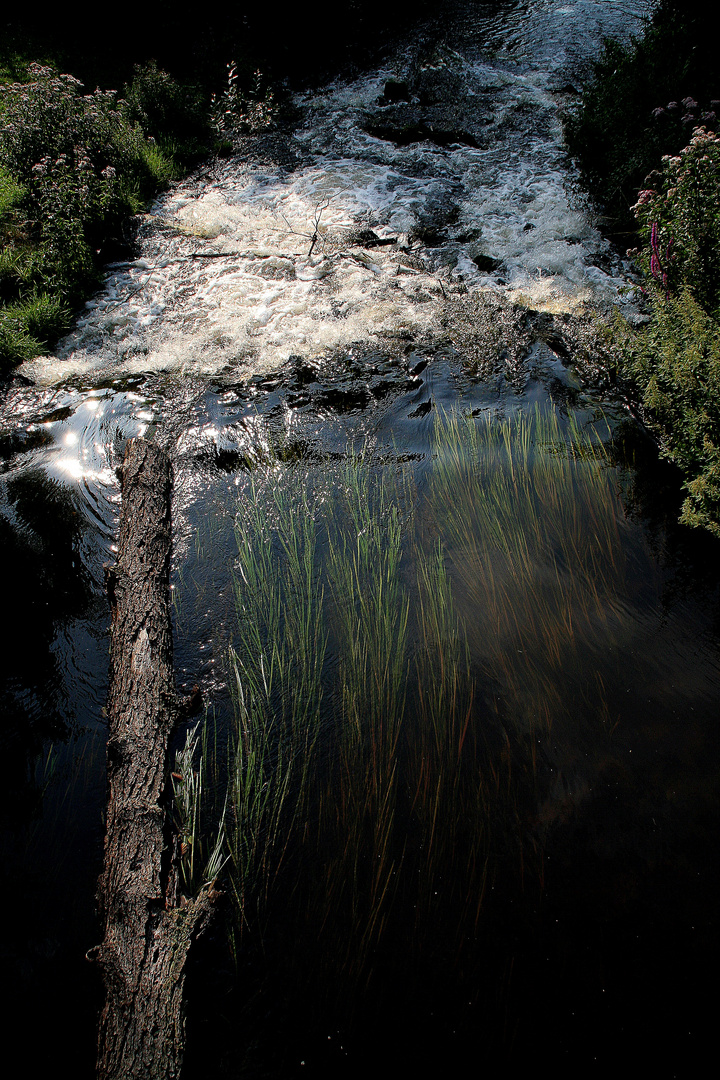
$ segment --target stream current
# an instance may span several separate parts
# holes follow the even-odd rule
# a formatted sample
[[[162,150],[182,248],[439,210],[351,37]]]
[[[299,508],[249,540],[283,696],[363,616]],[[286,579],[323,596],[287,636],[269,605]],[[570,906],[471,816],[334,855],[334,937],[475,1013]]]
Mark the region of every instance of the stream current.
[[[190,1006],[189,1075],[270,1075],[356,1075],[385,1052],[394,1069],[460,1061],[466,1052],[492,1063],[543,1061],[559,1071],[605,1074],[619,1056],[660,1065],[660,1076],[682,1076],[706,1043],[708,1014],[692,984],[711,948],[713,877],[704,856],[717,839],[717,587],[712,544],[675,526],[656,500],[677,485],[612,396],[582,383],[572,360],[587,359],[590,311],[640,316],[631,267],[601,234],[563,150],[561,120],[604,36],[629,37],[651,6],[641,0],[519,0],[507,3],[461,4],[390,51],[376,69],[295,95],[292,125],[243,139],[236,155],[210,164],[157,200],[138,225],[137,259],[109,266],[106,281],[53,354],[22,365],[0,404],[0,539],[8,575],[2,679],[7,804],[2,844],[14,888],[5,890],[8,980],[17,988],[17,1031],[48,1025],[51,1045],[29,1048],[31,1076],[60,1059],[91,1075],[98,988],[82,957],[97,938],[92,899],[101,856],[108,626],[102,567],[112,556],[119,501],[118,470],[127,438],[143,434],[167,446],[175,466],[174,600],[177,674],[181,690],[198,681],[221,727],[231,713],[224,658],[236,616],[229,570],[238,555],[231,524],[248,476],[278,446],[286,463],[339,462],[351,447],[417,462],[418,478],[433,455],[433,423],[443,411],[512,418],[534,407],[603,420],[615,432],[613,466],[630,591],[607,602],[618,632],[567,679],[578,692],[578,727],[543,741],[538,803],[523,825],[543,853],[530,872],[543,886],[496,882],[502,903],[488,901],[487,986],[448,961],[417,975],[407,1011],[385,999],[382,1018],[363,1002],[329,1020],[303,1014],[299,985],[284,993],[257,980],[259,948],[240,961],[241,974],[270,998],[266,1006],[240,998],[219,940],[212,941],[189,986],[206,1005]],[[581,702],[608,684],[601,694],[615,741],[591,743]]]

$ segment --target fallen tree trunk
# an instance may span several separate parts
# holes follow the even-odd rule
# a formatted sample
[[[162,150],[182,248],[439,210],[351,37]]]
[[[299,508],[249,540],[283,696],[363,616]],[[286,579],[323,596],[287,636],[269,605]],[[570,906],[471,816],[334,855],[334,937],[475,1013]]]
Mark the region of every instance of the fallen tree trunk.
[[[169,811],[169,741],[183,709],[175,693],[169,595],[172,472],[168,457],[156,446],[137,438],[128,445],[122,472],[122,499],[116,568],[109,576],[108,589],[113,609],[108,707],[108,803],[104,863],[98,897],[105,938],[92,957],[101,965],[107,997],[99,1025],[98,1076],[104,1080],[177,1078],[181,1073],[184,1045],[184,980],[189,947],[205,925],[217,894],[211,884],[190,900],[178,894],[177,843],[173,840]]]

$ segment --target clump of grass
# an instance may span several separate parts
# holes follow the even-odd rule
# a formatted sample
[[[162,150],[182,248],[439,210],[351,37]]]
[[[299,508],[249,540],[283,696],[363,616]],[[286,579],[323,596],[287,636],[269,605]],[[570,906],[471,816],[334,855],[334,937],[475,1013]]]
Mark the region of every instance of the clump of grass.
[[[0,167],[0,227],[3,237],[13,226],[17,226],[20,215],[20,209],[25,192],[24,187],[18,181],[7,169]]]
[[[571,670],[584,649],[593,649],[611,633],[613,598],[622,589],[625,573],[618,504],[612,472],[601,437],[584,432],[571,415],[563,431],[558,413],[537,411],[511,419],[445,417],[436,430],[436,461],[430,483],[429,497],[455,578],[462,589],[465,610],[472,619],[471,647],[488,677],[505,687],[506,710],[516,728],[530,735],[549,732],[554,716],[564,714],[561,674]]]
[[[296,825],[308,801],[313,770],[313,756],[321,721],[322,684],[321,679],[326,640],[321,621],[323,594],[317,571],[314,508],[302,489],[273,484],[269,502],[263,503],[263,481],[274,473],[266,469],[264,477],[253,476],[236,527],[239,556],[235,584],[239,636],[229,651],[236,724],[231,750],[229,842],[233,861],[232,887],[243,922],[262,911],[280,871]]]
[[[226,861],[225,806],[218,821],[206,788],[208,776],[208,761],[207,726],[198,722],[187,731],[184,745],[175,752],[175,765],[171,777],[174,799],[174,813],[180,853],[180,881],[185,895],[194,896],[204,884],[216,880]],[[218,761],[215,753],[211,760]]]
[[[397,871],[402,859],[402,843],[398,844],[397,810],[400,750],[405,709],[409,596],[401,581],[404,530],[400,510],[383,475],[373,478],[366,454],[350,457],[338,480],[339,494],[332,507],[329,528],[328,572],[333,609],[332,620],[338,658],[336,737],[337,755],[326,782],[320,843],[328,844],[326,829],[336,836],[336,850],[326,863],[328,887],[340,909],[346,908],[351,928],[345,943],[345,964],[361,971],[381,934],[398,880]]]
[[[46,295],[36,295],[24,300],[19,300],[0,309],[0,364],[3,357],[10,362],[15,363],[38,356],[45,350],[48,342],[54,340],[67,325],[68,317],[67,309],[59,298]]]
[[[572,681],[594,653],[612,643],[617,627],[613,598],[626,587],[621,515],[606,445],[611,429],[602,419],[584,430],[577,419],[539,410],[511,418],[443,416],[437,421],[433,459],[417,477],[398,475],[369,454],[351,455],[333,477],[332,496],[326,497],[325,481],[295,465],[275,465],[252,473],[238,519],[237,636],[231,655],[236,721],[230,756],[229,827],[232,889],[241,928],[301,921],[312,930],[319,984],[364,986],[391,961],[394,949],[450,955],[477,936],[487,882],[502,862],[505,873],[522,875],[541,841],[528,827],[540,799],[537,751],[573,719]],[[601,681],[591,712],[600,725],[607,720]]]

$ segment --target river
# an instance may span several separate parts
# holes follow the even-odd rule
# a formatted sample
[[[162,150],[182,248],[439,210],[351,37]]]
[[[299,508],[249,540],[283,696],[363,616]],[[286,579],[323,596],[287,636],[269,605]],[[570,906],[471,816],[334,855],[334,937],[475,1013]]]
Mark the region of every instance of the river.
[[[318,909],[311,878],[351,873],[330,851],[329,833],[309,855],[298,841],[290,862],[304,910],[277,901],[261,930],[248,926],[231,961],[220,928],[204,945],[190,980],[188,1076],[296,1076],[457,1067],[470,1052],[478,1068],[542,1062],[562,1074],[606,1075],[620,1059],[663,1076],[689,1076],[708,1041],[710,1015],[697,981],[717,943],[712,931],[717,872],[708,857],[717,841],[718,584],[715,542],[674,525],[679,485],[608,383],[592,379],[593,320],[619,309],[631,322],[644,317],[631,265],[602,234],[562,145],[562,119],[605,36],[629,37],[651,7],[645,0],[520,0],[504,3],[462,3],[385,51],[379,67],[294,95],[292,124],[244,138],[234,156],[212,162],[159,198],[139,222],[137,259],[108,266],[106,280],[52,355],[21,365],[0,404],[0,537],[6,570],[5,640],[0,669],[5,718],[4,955],[29,1074],[39,1076],[59,1060],[90,1076],[99,986],[83,955],[98,939],[93,894],[101,860],[108,627],[102,565],[112,559],[119,502],[118,470],[127,438],[140,434],[166,445],[175,468],[173,592],[179,688],[200,684],[220,743],[233,726],[228,645],[239,648],[237,514],[274,505],[274,492],[286,485],[296,515],[339,500],[357,455],[399,495],[366,495],[386,518],[394,505],[420,547],[444,546],[475,693],[472,725],[486,725],[476,767],[504,777],[514,796],[480,845],[438,820],[447,847],[474,853],[427,868],[415,851],[430,843],[413,810],[403,810],[408,837],[392,866],[429,874],[424,894],[399,885],[384,938],[349,926],[339,904]],[[520,547],[476,543],[480,510],[474,505],[463,535],[450,531],[464,494],[435,463],[444,459],[443,425],[460,414],[473,419],[489,462],[484,491],[508,468],[493,432],[550,446],[567,462],[588,455],[594,464],[551,473],[556,525],[538,537],[525,579],[515,571],[545,488],[534,456],[531,488],[512,497]],[[322,731],[330,730],[344,664],[339,631],[331,619],[323,679]],[[409,606],[408,657],[421,655],[413,550],[408,540],[398,581]],[[549,630],[560,609],[547,570],[563,578],[570,630]],[[424,902],[428,919],[409,932],[410,910]],[[404,692],[419,717],[424,683]],[[413,774],[413,741],[407,737],[401,768]],[[330,530],[318,562],[333,569]],[[494,577],[480,589],[481,569],[492,564]],[[319,735],[329,759],[336,735]]]

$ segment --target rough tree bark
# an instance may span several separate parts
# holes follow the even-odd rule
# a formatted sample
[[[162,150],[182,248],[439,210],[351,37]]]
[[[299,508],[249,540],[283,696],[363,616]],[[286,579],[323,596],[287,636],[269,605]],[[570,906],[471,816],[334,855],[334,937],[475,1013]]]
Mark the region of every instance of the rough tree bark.
[[[108,708],[108,803],[104,864],[98,896],[105,937],[93,954],[102,969],[107,998],[99,1025],[98,1076],[104,1080],[177,1078],[181,1073],[184,1045],[184,1015],[183,996],[187,951],[206,923],[217,894],[211,884],[192,900],[179,895],[176,844],[172,837],[168,800],[170,738],[184,707],[175,694],[169,595],[172,472],[168,457],[156,446],[137,438],[128,445],[121,477],[122,499],[116,568],[109,576],[109,592],[113,611]]]

